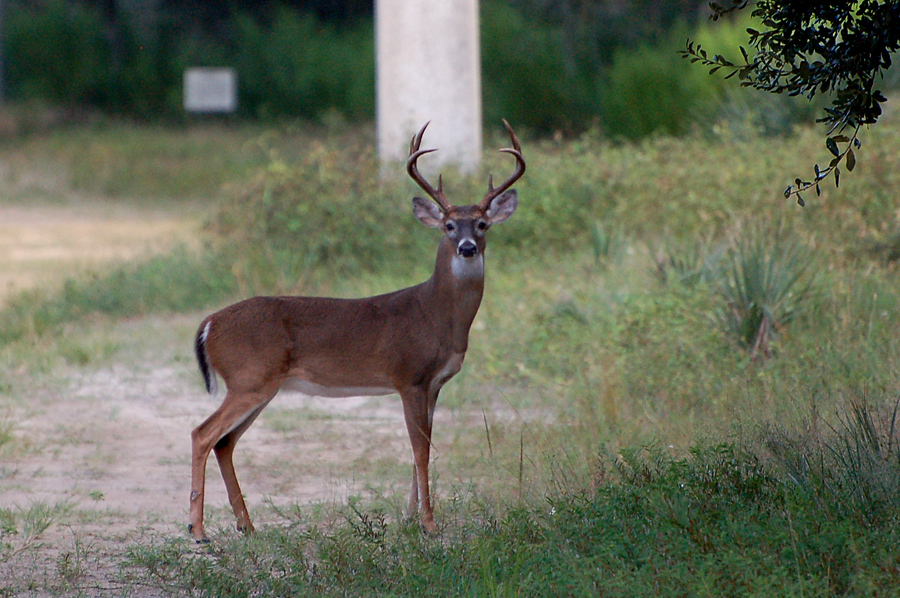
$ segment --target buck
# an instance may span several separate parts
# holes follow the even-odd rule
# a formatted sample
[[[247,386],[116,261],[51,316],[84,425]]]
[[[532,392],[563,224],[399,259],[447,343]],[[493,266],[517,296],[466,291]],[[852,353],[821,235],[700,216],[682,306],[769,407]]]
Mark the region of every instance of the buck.
[[[313,396],[336,397],[399,394],[413,455],[413,477],[408,503],[409,517],[419,514],[421,527],[429,533],[437,530],[430,498],[428,471],[434,410],[439,392],[446,382],[460,371],[467,349],[469,332],[483,297],[485,236],[489,228],[510,218],[517,206],[517,192],[510,187],[525,173],[525,163],[517,138],[507,122],[503,121],[514,147],[498,150],[516,157],[516,169],[499,187],[493,188],[493,176],[489,177],[488,190],[479,204],[452,206],[443,194],[441,176],[436,189],[418,172],[417,159],[435,149],[419,149],[427,124],[412,138],[406,172],[434,201],[413,197],[413,214],[424,226],[443,230],[432,276],[421,284],[379,296],[357,299],[286,296],[255,297],[231,305],[203,319],[195,339],[196,356],[209,394],[216,395],[218,374],[228,389],[221,406],[192,432],[192,482],[189,531],[197,542],[207,542],[203,524],[205,470],[210,451],[214,450],[239,530],[246,533],[254,531],[234,470],[232,458],[236,443],[280,389],[294,389]]]

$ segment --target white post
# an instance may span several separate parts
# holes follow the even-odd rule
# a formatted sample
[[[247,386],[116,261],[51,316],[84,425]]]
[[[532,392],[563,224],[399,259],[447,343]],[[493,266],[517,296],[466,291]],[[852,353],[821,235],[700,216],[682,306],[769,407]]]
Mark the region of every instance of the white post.
[[[473,172],[480,164],[482,147],[482,118],[478,0],[376,0],[376,125],[378,152],[383,161],[405,161],[408,154],[410,137],[430,120],[423,147],[440,149],[419,167],[434,172],[442,164],[453,164],[465,172]]]

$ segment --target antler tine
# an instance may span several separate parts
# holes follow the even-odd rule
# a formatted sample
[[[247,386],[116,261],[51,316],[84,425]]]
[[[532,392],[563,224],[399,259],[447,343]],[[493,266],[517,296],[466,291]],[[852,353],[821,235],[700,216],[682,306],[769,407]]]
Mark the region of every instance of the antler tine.
[[[488,191],[479,205],[483,211],[489,207],[491,201],[512,186],[524,173],[526,168],[526,164],[521,152],[521,148],[518,140],[513,130],[507,121],[503,119],[503,123],[510,135],[513,148],[502,148],[498,152],[512,154],[516,159],[517,163],[516,168],[512,175],[508,178],[497,188],[493,188],[493,175],[489,175]]]
[[[436,202],[443,212],[448,212],[451,206],[445,197],[442,192],[442,178],[439,174],[438,186],[437,190],[431,185],[430,185],[419,172],[417,168],[417,160],[421,156],[438,150],[430,149],[423,150],[419,149],[425,130],[430,123],[430,120],[421,128],[419,132],[412,137],[410,145],[410,154],[407,163],[407,171],[410,177]]]

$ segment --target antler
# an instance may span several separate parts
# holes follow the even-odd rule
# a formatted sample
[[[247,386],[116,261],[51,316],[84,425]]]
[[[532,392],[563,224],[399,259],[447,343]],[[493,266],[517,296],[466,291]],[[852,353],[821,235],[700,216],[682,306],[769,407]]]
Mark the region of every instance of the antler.
[[[488,192],[480,203],[481,210],[487,210],[492,200],[511,187],[525,172],[526,166],[518,139],[507,121],[504,118],[503,123],[511,137],[513,148],[503,148],[498,151],[511,154],[515,157],[517,162],[516,169],[510,177],[497,188],[493,188],[493,176],[489,174]]]
[[[425,130],[430,122],[429,120],[421,129],[418,133],[412,137],[410,148],[410,154],[407,163],[407,171],[409,175],[438,205],[445,214],[450,210],[451,206],[445,197],[442,192],[442,179],[440,174],[438,181],[438,188],[436,189],[430,185],[418,171],[416,163],[418,158],[423,155],[438,150],[434,149],[420,150],[421,141]]]

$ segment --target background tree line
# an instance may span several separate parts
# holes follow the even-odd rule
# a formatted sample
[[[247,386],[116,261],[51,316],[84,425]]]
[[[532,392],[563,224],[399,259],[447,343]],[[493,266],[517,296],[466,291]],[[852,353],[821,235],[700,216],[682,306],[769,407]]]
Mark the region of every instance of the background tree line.
[[[12,0],[5,21],[6,88],[11,99],[90,108],[141,119],[181,119],[182,73],[188,66],[233,66],[239,74],[241,116],[250,118],[293,117],[316,119],[335,114],[350,120],[371,120],[374,113],[374,36],[372,0],[158,0],[149,3],[132,0]],[[481,0],[484,111],[491,123],[503,117],[540,133],[572,133],[594,128],[612,136],[637,138],[656,132],[675,134],[725,118],[736,124],[777,132],[814,117],[813,109],[803,102],[780,98],[752,98],[679,59],[678,52],[688,36],[709,46],[735,50],[743,40],[749,16],[741,15],[710,28],[706,2],[693,0]]]

